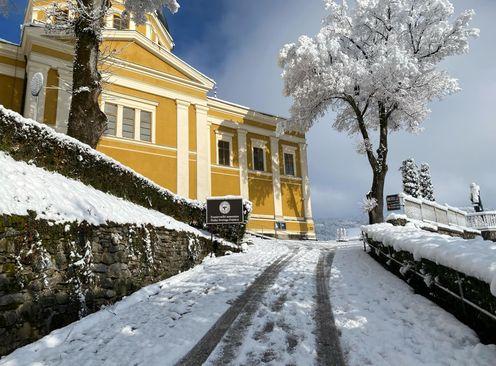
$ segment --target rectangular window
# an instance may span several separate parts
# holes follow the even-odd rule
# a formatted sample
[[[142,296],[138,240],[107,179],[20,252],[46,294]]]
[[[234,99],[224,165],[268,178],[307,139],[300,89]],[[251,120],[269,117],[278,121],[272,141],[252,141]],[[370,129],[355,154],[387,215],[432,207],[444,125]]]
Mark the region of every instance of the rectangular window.
[[[218,143],[218,161],[219,165],[230,166],[230,145],[229,141],[219,140]]]
[[[136,116],[134,108],[124,107],[123,109],[122,130],[122,137],[127,138],[134,139],[135,135],[135,116]]]
[[[284,159],[285,175],[291,176],[295,176],[294,156],[294,154],[286,153],[284,153]]]
[[[69,10],[67,9],[57,9],[55,12],[55,16],[54,23],[59,24],[64,24],[68,22],[69,18]]]
[[[129,16],[125,13],[121,14],[123,15],[117,15],[117,14],[113,16],[113,28],[115,28],[117,30],[125,30],[129,29]]]
[[[151,142],[152,140],[152,113],[147,111],[141,111],[140,114],[140,138],[142,141]]]
[[[105,135],[115,136],[116,134],[117,120],[117,108],[118,108],[116,104],[109,103],[105,103],[105,106],[104,111],[107,116],[108,121],[107,122],[107,127],[105,131]]]
[[[264,153],[265,153],[263,148],[255,147],[253,149],[253,154],[254,170],[259,171],[265,171],[264,157]]]

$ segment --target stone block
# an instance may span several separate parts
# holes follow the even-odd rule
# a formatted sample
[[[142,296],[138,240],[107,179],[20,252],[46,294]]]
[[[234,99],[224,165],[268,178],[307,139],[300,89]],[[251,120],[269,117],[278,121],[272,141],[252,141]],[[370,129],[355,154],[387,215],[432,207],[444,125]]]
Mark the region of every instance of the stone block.
[[[92,270],[97,273],[107,273],[109,270],[108,266],[104,264],[95,264],[92,266]]]
[[[116,296],[116,292],[113,290],[107,290],[105,293],[105,297],[108,299],[114,298]]]
[[[69,302],[69,294],[65,292],[57,292],[55,295],[55,299],[57,304],[61,305],[66,304]]]
[[[111,265],[115,263],[115,261],[114,256],[109,253],[104,253],[100,261],[105,264],[107,265]]]
[[[11,311],[7,311],[2,314],[0,314],[0,327],[6,327],[6,328],[10,327],[15,324],[18,318],[16,311],[12,310]]]
[[[15,308],[20,304],[22,304],[24,300],[24,295],[21,293],[17,293],[15,294],[9,294],[1,297],[0,300],[0,308],[11,308],[9,309]]]

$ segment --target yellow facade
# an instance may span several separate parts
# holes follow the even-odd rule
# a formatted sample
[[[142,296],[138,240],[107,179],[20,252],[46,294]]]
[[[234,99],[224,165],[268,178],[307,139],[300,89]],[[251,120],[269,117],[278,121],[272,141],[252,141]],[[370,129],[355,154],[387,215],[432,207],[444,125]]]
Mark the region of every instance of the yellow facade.
[[[109,117],[109,132],[99,141],[98,150],[112,157],[162,186],[189,198],[203,200],[210,196],[237,195],[253,201],[253,212],[247,229],[270,235],[315,238],[311,209],[306,157],[306,136],[296,133],[279,136],[275,133],[280,118],[208,96],[216,83],[171,53],[173,42],[166,25],[155,15],[149,15],[146,25],[137,25],[131,20],[128,29],[120,30],[113,29],[113,15],[122,13],[123,5],[117,1],[108,17],[101,50],[105,60],[101,67],[105,82],[100,105]],[[65,131],[70,101],[62,85],[71,81],[72,46],[69,39],[47,37],[41,27],[25,27],[21,46],[0,43],[0,83],[7,88],[0,88],[0,103],[33,118],[33,111],[43,110],[43,121],[59,131]],[[25,23],[40,24],[46,20],[45,7],[53,1],[28,1]],[[35,71],[45,73],[46,87],[38,100],[29,95],[29,81]],[[285,222],[286,230],[275,230],[275,222]]]

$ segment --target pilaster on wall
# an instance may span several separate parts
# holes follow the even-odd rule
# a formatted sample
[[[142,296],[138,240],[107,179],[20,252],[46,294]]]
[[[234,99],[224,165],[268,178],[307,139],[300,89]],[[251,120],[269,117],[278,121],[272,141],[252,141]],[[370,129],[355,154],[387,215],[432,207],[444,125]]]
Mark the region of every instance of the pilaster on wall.
[[[57,110],[56,121],[56,127],[55,127],[58,132],[66,133],[69,115],[71,101],[72,97],[70,89],[72,84],[72,71],[67,70],[60,68],[58,70],[59,79],[58,88]]]
[[[281,185],[280,175],[279,152],[279,139],[275,137],[270,137],[271,151],[272,171],[274,199],[275,216],[276,220],[283,220],[282,200]]]
[[[208,108],[201,105],[195,105],[196,115],[197,153],[197,199],[203,201],[211,195],[211,184],[210,153],[210,125],[207,120],[207,116]]]
[[[25,99],[24,117],[34,119],[40,122],[44,122],[45,96],[46,98],[46,85],[48,77],[48,73],[50,69],[50,66],[45,64],[39,63],[32,60],[29,60],[26,68],[27,78],[26,101]],[[38,72],[42,72],[44,79],[43,83],[44,83],[42,90],[40,92],[38,97],[32,96],[31,92],[32,80],[33,76]]]
[[[299,143],[300,158],[301,164],[302,185],[302,189],[304,205],[304,211],[305,219],[312,220],[312,211],[310,186],[308,173],[307,156],[307,143]]]
[[[177,186],[176,193],[181,196],[185,197],[189,197],[189,107],[190,103],[182,100],[176,100],[177,110]]]
[[[248,160],[247,155],[248,157],[247,144],[247,130],[241,129],[237,129],[238,147],[238,152],[240,175],[240,188],[241,196],[245,199],[249,199],[248,173]]]

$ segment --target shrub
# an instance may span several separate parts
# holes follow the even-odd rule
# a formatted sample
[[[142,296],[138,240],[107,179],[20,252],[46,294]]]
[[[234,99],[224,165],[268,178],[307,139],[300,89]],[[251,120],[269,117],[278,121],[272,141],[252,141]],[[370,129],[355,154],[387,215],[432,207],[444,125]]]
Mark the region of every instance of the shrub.
[[[56,172],[67,177],[78,180],[99,190],[122,198],[142,206],[154,209],[197,228],[205,229],[206,211],[205,203],[181,197],[162,187],[113,159],[70,137],[56,132],[51,128],[32,120],[26,119],[17,113],[0,106],[0,149],[10,154],[14,159],[29,162],[50,171]],[[231,241],[238,242],[244,235],[246,228],[245,224],[225,226],[209,226],[208,230],[217,235]],[[244,201],[244,208],[246,221],[251,211],[251,205],[250,201]]]

